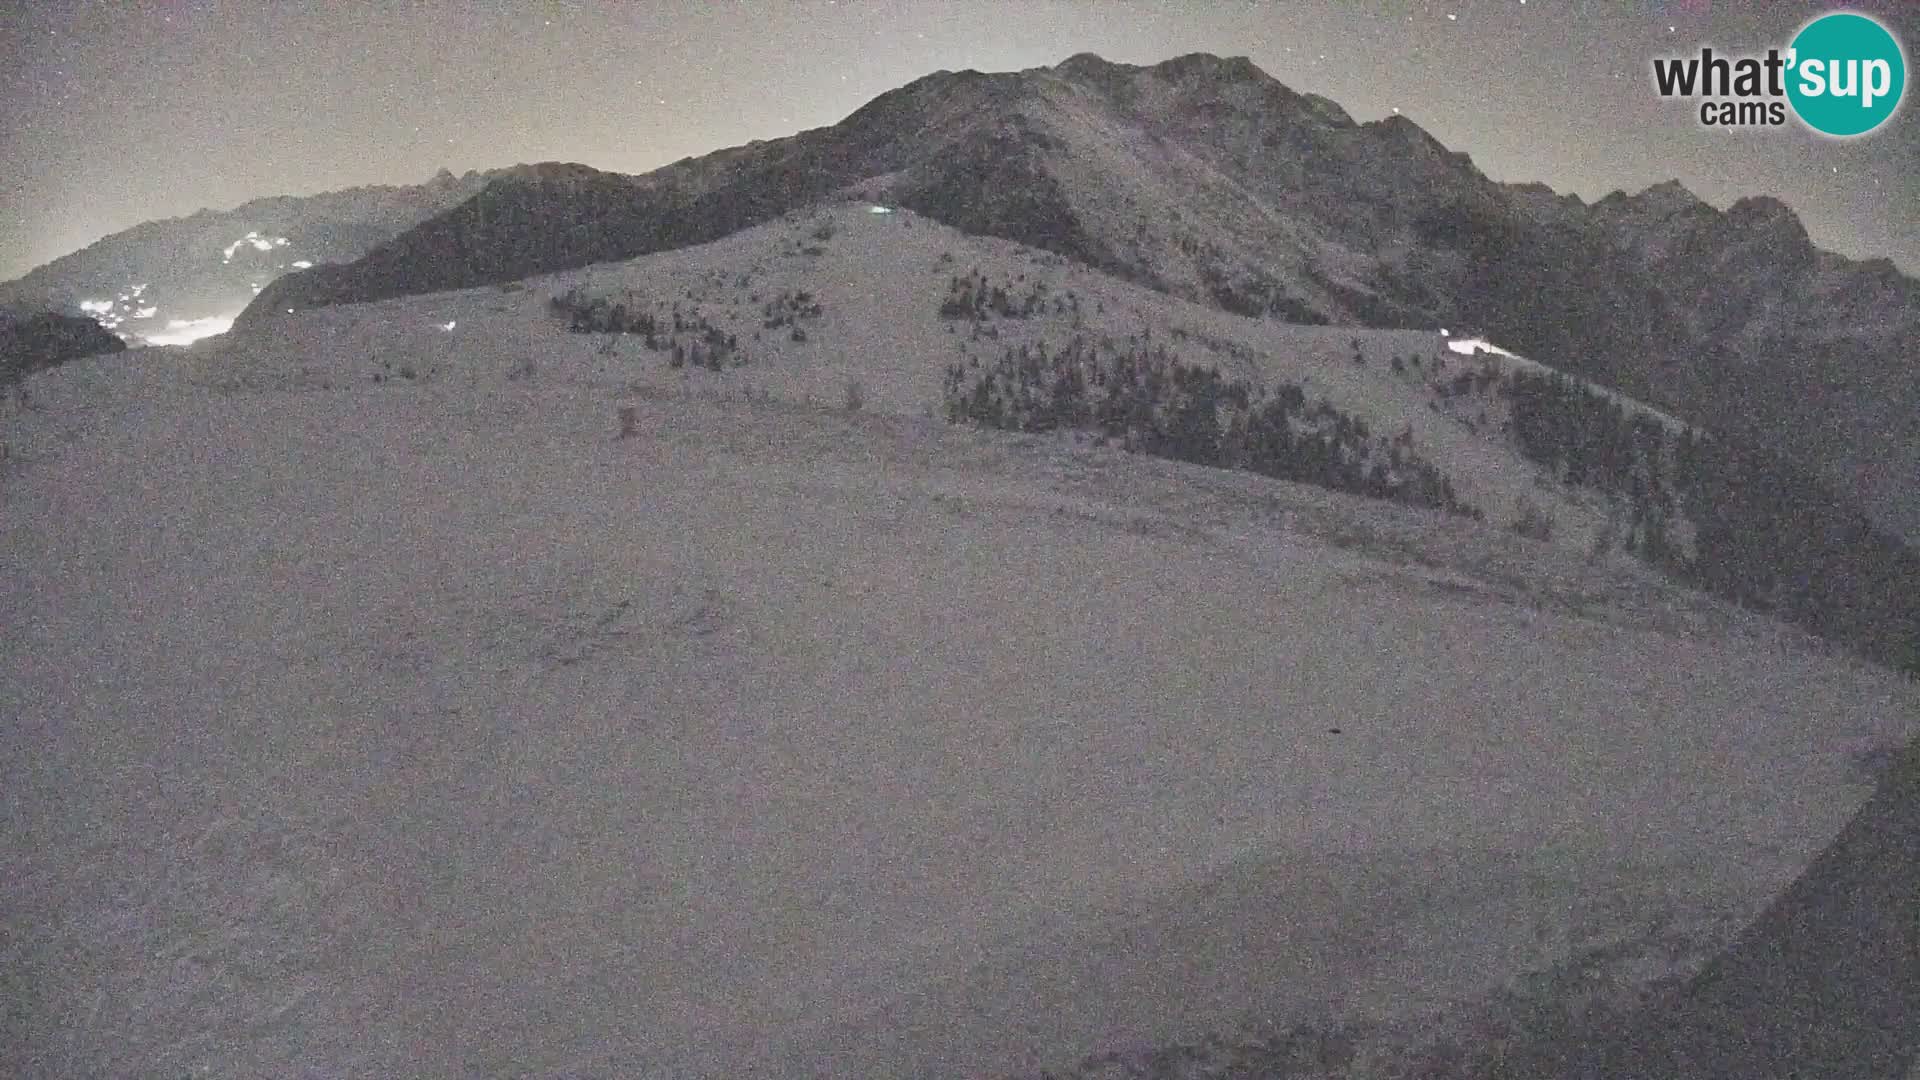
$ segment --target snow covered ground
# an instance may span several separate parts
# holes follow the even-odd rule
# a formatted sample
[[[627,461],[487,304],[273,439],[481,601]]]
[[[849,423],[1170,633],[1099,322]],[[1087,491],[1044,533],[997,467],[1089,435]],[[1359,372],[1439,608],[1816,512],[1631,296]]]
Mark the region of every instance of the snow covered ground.
[[[722,376],[667,372],[659,355],[557,330],[543,284],[320,311],[183,349],[143,350],[38,374],[0,419],[0,795],[6,829],[0,1071],[19,1076],[540,1076],[945,1075],[1066,1064],[1103,1049],[1181,1041],[1233,1023],[1411,1016],[1556,965],[1602,936],[1680,927],[1704,943],[1754,913],[1832,837],[1868,792],[1860,757],[1920,733],[1915,688],[1770,623],[1503,529],[1051,439],[964,432],[919,415],[946,360],[882,314],[944,292],[938,288],[827,297],[820,332]],[[697,284],[702,250],[574,276]],[[1324,386],[1359,385],[1361,368],[1290,359]],[[867,383],[867,412],[835,408],[854,377]],[[616,439],[619,408],[633,408],[638,435]],[[924,228],[928,269],[949,240]]]
[[[710,244],[528,280],[524,284],[309,311],[195,346],[215,377],[262,386],[329,385],[394,378],[403,364],[422,377],[492,386],[516,368],[546,366],[606,388],[750,390],[790,400],[838,404],[850,379],[859,379],[869,409],[938,416],[943,372],[949,363],[990,365],[1010,349],[1102,342],[1117,350],[1165,348],[1185,361],[1268,387],[1284,379],[1367,424],[1382,438],[1407,433],[1411,450],[1445,470],[1462,498],[1499,523],[1513,520],[1522,501],[1539,505],[1556,519],[1556,543],[1584,552],[1618,511],[1587,491],[1564,488],[1515,453],[1501,428],[1506,406],[1496,398],[1440,400],[1432,387],[1463,372],[1540,366],[1516,357],[1458,354],[1439,330],[1375,330],[1337,326],[1303,326],[1237,316],[1115,280],[1049,253],[1002,240],[967,236],[903,210],[875,216],[863,202],[799,212]],[[748,365],[719,372],[674,371],[637,336],[573,335],[546,308],[548,298],[573,291],[656,313],[665,322],[678,310],[694,338],[696,324],[733,334]],[[1004,289],[1016,303],[1036,292],[1045,302],[1030,318],[991,318],[975,334],[971,322],[937,317],[953,279],[974,277]],[[807,340],[792,341],[788,327],[766,327],[766,305],[805,294],[821,311],[797,322]]]

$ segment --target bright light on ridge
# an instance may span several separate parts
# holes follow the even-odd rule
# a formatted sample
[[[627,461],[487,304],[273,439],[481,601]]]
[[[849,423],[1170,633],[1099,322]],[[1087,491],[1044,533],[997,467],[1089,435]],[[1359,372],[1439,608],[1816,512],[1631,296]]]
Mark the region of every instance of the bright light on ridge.
[[[287,237],[264,238],[256,231],[249,231],[246,236],[223,249],[223,263],[230,263],[235,252],[244,245],[250,245],[259,251],[269,251],[278,246],[286,246],[289,242]]]
[[[1471,356],[1477,352],[1486,352],[1505,357],[1520,359],[1516,354],[1494,345],[1483,338],[1482,337],[1451,339],[1446,343],[1451,351]]]

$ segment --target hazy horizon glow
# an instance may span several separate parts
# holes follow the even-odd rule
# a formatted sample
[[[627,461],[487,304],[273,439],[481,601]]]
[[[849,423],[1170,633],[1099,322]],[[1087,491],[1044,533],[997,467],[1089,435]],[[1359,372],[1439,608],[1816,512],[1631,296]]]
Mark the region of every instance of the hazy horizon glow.
[[[140,341],[148,345],[162,346],[185,345],[210,337],[226,333],[232,326],[236,316],[214,317],[186,320],[169,320],[164,330],[158,333],[138,335]]]

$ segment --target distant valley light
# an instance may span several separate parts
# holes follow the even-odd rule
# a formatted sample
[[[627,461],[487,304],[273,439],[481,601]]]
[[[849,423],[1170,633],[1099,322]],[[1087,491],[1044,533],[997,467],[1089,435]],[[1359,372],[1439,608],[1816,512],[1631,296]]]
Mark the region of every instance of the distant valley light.
[[[158,333],[142,335],[144,342],[149,345],[185,345],[201,339],[225,333],[233,326],[234,318],[230,316],[182,320],[169,320],[164,330]]]

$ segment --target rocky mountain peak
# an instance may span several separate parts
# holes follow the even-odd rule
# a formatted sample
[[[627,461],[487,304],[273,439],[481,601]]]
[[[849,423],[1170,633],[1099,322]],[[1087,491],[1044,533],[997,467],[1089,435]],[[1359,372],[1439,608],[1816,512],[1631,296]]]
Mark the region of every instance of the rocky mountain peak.
[[[1812,260],[1814,247],[1803,224],[1795,213],[1779,199],[1769,196],[1751,196],[1739,200],[1730,207],[1726,215],[1729,225],[1748,242],[1759,243],[1799,262]]]
[[[1632,195],[1616,190],[1594,204],[1592,208],[1599,222],[1624,230],[1623,239],[1650,242],[1717,222],[1721,217],[1720,212],[1701,199],[1677,180],[1667,180]]]
[[[1324,127],[1357,127],[1344,108],[1327,98],[1293,91],[1243,56],[1223,57],[1206,53],[1189,53],[1147,67],[1109,61],[1091,52],[1076,54],[1050,69],[1040,69],[1047,75],[1093,92],[1129,108],[1146,99],[1163,100],[1170,90],[1174,101],[1254,110],[1265,119],[1297,122],[1303,119]]]
[[[1178,80],[1193,80],[1257,82],[1274,81],[1245,56],[1223,57],[1208,53],[1196,52],[1172,58],[1155,65],[1150,69],[1162,77]]]
[[[1760,195],[1744,197],[1736,201],[1727,212],[1729,219],[1745,228],[1798,231],[1805,232],[1797,216],[1783,201],[1771,196]]]
[[[1070,56],[1052,69],[1056,74],[1068,79],[1097,79],[1109,77],[1115,74],[1125,74],[1131,66],[1111,62],[1092,52],[1082,52]]]
[[[1632,200],[1651,207],[1675,212],[1705,205],[1703,201],[1675,178],[1651,186],[1634,196]]]
[[[1407,145],[1426,147],[1443,153],[1447,150],[1438,140],[1406,116],[1396,113],[1365,125],[1380,137]]]

